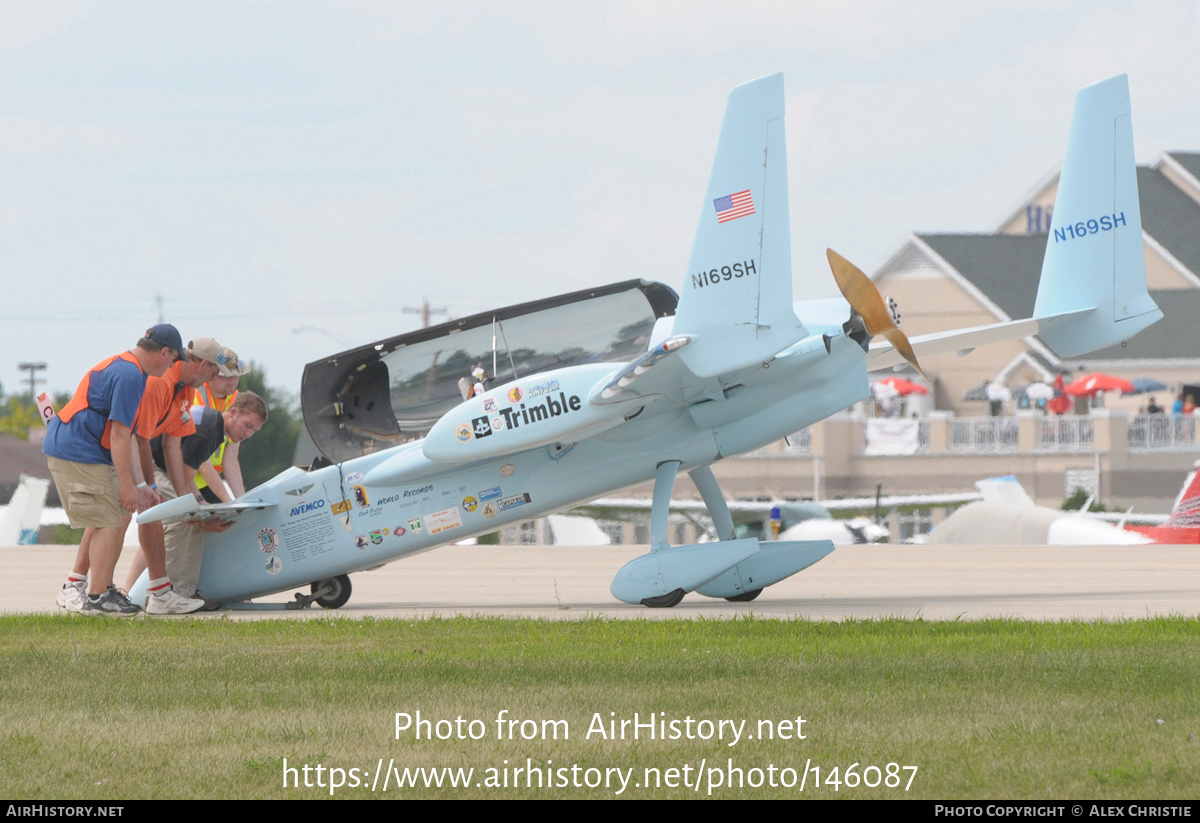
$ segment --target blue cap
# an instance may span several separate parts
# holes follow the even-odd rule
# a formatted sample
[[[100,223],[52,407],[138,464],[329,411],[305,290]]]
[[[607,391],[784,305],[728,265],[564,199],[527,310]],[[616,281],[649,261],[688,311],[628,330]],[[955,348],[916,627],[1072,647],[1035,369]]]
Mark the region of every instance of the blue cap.
[[[144,337],[159,343],[182,354],[184,350],[182,339],[180,333],[173,325],[164,323],[156,325],[147,330]]]

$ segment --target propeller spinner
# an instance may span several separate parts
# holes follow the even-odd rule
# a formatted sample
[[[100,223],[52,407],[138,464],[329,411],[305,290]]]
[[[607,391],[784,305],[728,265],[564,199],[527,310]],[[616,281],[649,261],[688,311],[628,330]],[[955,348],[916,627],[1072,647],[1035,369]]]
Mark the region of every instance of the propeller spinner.
[[[883,336],[908,363],[912,365],[920,374],[928,379],[918,362],[906,335],[896,325],[893,318],[899,314],[891,310],[873,282],[857,267],[831,249],[827,249],[827,255],[833,274],[842,293],[853,309],[861,318],[868,336]]]

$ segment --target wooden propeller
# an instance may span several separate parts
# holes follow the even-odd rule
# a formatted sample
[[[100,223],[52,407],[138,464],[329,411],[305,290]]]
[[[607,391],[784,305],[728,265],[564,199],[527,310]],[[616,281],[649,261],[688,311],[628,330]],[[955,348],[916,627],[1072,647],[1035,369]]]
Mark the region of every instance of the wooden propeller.
[[[873,282],[857,267],[831,249],[826,250],[832,272],[843,295],[857,313],[862,317],[867,333],[873,337],[881,336],[889,342],[903,358],[923,376],[928,379],[918,362],[907,336],[896,325],[882,296]]]

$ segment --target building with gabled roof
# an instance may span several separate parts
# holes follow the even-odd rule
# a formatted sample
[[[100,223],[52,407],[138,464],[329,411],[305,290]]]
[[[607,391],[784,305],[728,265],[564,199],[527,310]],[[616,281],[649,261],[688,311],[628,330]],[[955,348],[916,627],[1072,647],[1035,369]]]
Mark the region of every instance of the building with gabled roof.
[[[1148,285],[1165,318],[1127,343],[1075,358],[1064,358],[1037,337],[993,346],[962,357],[942,355],[922,364],[934,385],[936,407],[964,415],[985,413],[978,402],[961,400],[968,389],[993,379],[1014,388],[1036,380],[1049,381],[1060,371],[1068,378],[1078,372],[1107,371],[1126,377],[1149,376],[1173,386],[1196,382],[1200,374],[1200,325],[1195,322],[1200,301],[1200,154],[1171,152],[1149,167],[1137,168]],[[1009,210],[990,234],[911,234],[871,276],[881,291],[897,299],[907,334],[914,335],[1031,316],[1058,183],[1057,172],[1042,179],[1014,208]]]

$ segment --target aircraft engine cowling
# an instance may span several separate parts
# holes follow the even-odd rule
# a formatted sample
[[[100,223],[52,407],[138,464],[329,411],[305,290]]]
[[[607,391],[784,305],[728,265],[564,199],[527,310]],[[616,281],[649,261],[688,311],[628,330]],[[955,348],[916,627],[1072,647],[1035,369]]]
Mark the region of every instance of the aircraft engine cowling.
[[[614,427],[622,422],[629,410],[629,403],[598,405],[587,402],[594,385],[625,364],[602,363],[571,367],[538,374],[504,384],[463,402],[445,415],[432,427],[423,444],[423,452],[428,459],[444,462],[462,462],[484,459],[560,442],[571,443]]]

